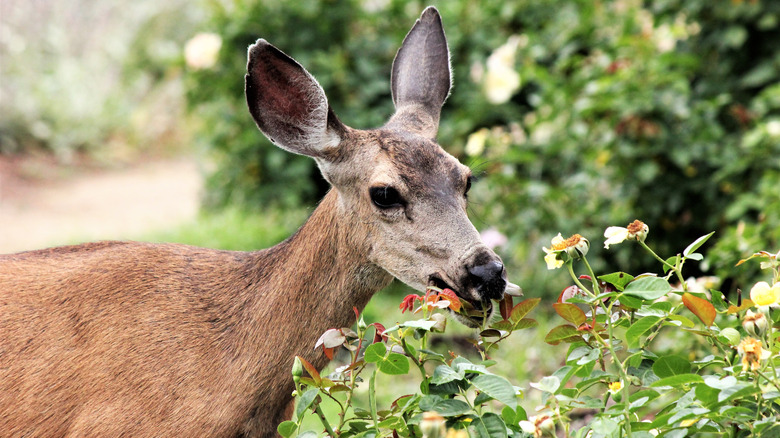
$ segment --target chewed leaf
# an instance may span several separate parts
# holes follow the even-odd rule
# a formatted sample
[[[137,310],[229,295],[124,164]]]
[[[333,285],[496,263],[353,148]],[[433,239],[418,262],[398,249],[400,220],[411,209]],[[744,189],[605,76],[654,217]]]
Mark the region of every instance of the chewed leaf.
[[[685,306],[692,312],[707,326],[711,326],[713,323],[717,313],[715,307],[709,301],[686,292],[682,295],[682,300]]]

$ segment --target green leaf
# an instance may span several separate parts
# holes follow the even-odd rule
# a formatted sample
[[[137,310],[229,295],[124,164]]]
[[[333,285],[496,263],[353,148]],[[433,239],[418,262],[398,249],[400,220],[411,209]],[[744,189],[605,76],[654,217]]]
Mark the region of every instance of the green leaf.
[[[687,292],[682,295],[682,300],[685,306],[693,313],[708,327],[712,325],[716,316],[717,312],[712,303],[705,299],[698,297]]]
[[[689,361],[681,356],[673,355],[669,355],[667,356],[663,356],[656,360],[652,367],[654,373],[661,379],[672,376],[691,373],[691,365]]]
[[[573,342],[581,338],[580,332],[574,326],[566,324],[555,327],[549,331],[545,338],[545,342],[555,346],[561,342]]]
[[[297,429],[297,424],[293,421],[288,421],[281,422],[277,427],[277,431],[281,436],[285,438],[289,438]]]
[[[431,383],[439,385],[453,381],[465,379],[465,373],[456,371],[446,365],[439,365],[435,370],[432,378]]]
[[[538,323],[535,319],[527,318],[522,318],[522,319],[516,322],[513,327],[513,330],[520,330],[534,327],[538,325]]]
[[[669,257],[666,261],[668,263],[663,265],[663,271],[665,275],[670,269],[669,265],[674,266],[678,263],[678,256],[671,256],[673,257]]]
[[[714,231],[710,233],[697,239],[687,247],[683,252],[683,256],[690,258],[689,255],[691,254],[704,244],[714,233]]]
[[[633,276],[627,273],[623,272],[617,272],[609,274],[600,276],[599,275],[598,279],[613,285],[619,291],[623,291],[626,285],[631,282],[634,278]]]
[[[308,389],[303,395],[301,395],[296,406],[296,417],[300,419],[308,408],[312,405],[320,390],[316,388]]]
[[[436,324],[436,321],[422,320],[414,320],[412,321],[407,321],[400,324],[399,323],[399,327],[413,328],[428,331]]]
[[[603,417],[598,417],[589,424],[594,433],[609,436],[618,429],[619,426],[618,423],[611,419]]]
[[[431,396],[425,396],[420,402],[419,406],[422,411],[434,411],[444,417],[448,417],[462,415],[470,411],[471,407],[465,401],[454,399],[445,399],[436,395]]]
[[[554,303],[553,307],[557,314],[567,321],[575,325],[575,326],[579,326],[584,323],[587,319],[587,317],[583,311],[577,306],[573,304],[565,303]]]
[[[548,376],[543,378],[537,383],[530,383],[530,386],[539,390],[553,394],[557,392],[560,387],[560,378],[553,376]]]
[[[542,298],[529,298],[519,303],[512,308],[510,316],[510,319],[514,324],[522,319],[534,308],[538,305]]]
[[[655,300],[664,296],[671,291],[671,287],[667,281],[663,278],[655,277],[643,277],[635,280],[628,284],[623,294],[651,301]]]
[[[515,389],[509,381],[502,377],[496,375],[486,374],[481,374],[470,380],[473,386],[497,400],[514,409],[517,407],[517,401]]]
[[[390,375],[403,375],[408,374],[410,367],[407,357],[398,353],[391,352],[388,356],[378,363],[379,370],[384,373]]]
[[[476,436],[483,438],[503,438],[507,437],[506,426],[503,420],[497,415],[493,413],[487,413],[480,417],[476,418],[472,421],[471,426],[476,432]]]
[[[370,363],[375,363],[383,360],[385,355],[387,351],[385,344],[381,342],[377,342],[368,346],[365,351],[364,358],[365,362]]]
[[[517,425],[521,421],[527,420],[527,414],[525,410],[520,406],[515,409],[513,409],[508,406],[504,406],[502,410],[501,416],[505,423],[508,424]]]
[[[630,349],[638,347],[640,337],[658,323],[662,319],[657,316],[645,316],[632,324],[626,332],[626,338]]]
[[[674,387],[679,388],[685,385],[695,383],[700,383],[704,382],[703,378],[696,374],[679,374],[657,380],[651,384],[650,383],[650,387]]]

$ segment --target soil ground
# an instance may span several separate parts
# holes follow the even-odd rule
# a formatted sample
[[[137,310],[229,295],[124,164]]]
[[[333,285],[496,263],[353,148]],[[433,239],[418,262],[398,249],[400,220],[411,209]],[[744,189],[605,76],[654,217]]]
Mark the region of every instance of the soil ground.
[[[151,231],[172,228],[197,216],[202,177],[195,160],[191,158],[156,159],[119,168],[103,169],[87,166],[63,167],[38,158],[16,158],[0,157],[0,254],[80,242],[84,241],[138,239]]]

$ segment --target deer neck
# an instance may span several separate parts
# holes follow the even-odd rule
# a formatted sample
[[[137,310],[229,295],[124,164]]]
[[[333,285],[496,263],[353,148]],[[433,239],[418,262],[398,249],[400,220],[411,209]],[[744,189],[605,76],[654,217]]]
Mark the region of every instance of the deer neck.
[[[272,248],[256,253],[257,284],[262,288],[254,293],[255,305],[251,307],[251,318],[258,318],[253,325],[261,330],[254,338],[267,348],[269,345],[290,351],[275,350],[279,360],[287,361],[296,355],[302,355],[323,366],[322,353],[312,351],[317,338],[328,328],[350,327],[355,321],[354,307],[361,311],[375,292],[387,285],[393,279],[388,273],[368,260],[370,245],[368,239],[370,232],[351,212],[341,211],[338,192],[332,188],[307,221],[292,237]]]

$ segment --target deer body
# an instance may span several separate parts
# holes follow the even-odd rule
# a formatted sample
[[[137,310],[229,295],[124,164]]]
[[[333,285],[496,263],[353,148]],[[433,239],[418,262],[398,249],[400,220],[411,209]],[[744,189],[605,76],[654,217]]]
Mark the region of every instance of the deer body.
[[[441,107],[450,89],[448,53],[438,13],[429,7],[408,35],[394,62],[392,84],[396,113],[385,127],[367,132],[346,127],[333,114],[319,85],[300,65],[262,39],[250,48],[246,89],[249,108],[261,130],[281,148],[313,157],[333,187],[298,233],[273,248],[249,253],[212,250],[180,245],[125,242],[104,242],[0,256],[0,436],[273,436],[292,397],[293,384],[288,372],[296,354],[322,369],[326,358],[312,347],[317,339],[328,328],[348,326],[354,321],[353,306],[362,310],[372,295],[395,277],[420,290],[431,284],[452,288],[460,297],[489,310],[491,298],[499,299],[507,285],[501,260],[486,247],[464,213],[470,172],[434,142]]]

